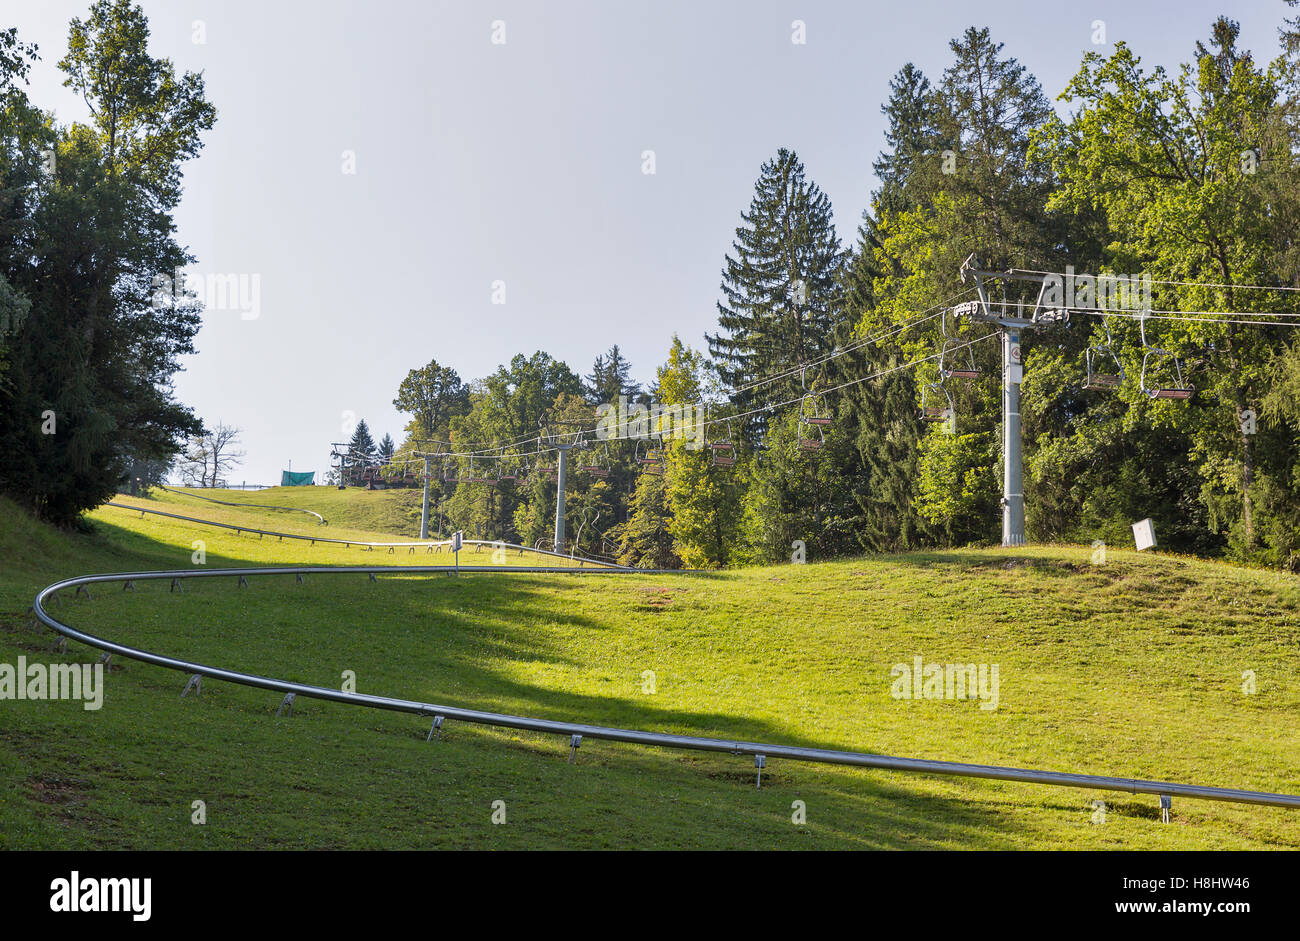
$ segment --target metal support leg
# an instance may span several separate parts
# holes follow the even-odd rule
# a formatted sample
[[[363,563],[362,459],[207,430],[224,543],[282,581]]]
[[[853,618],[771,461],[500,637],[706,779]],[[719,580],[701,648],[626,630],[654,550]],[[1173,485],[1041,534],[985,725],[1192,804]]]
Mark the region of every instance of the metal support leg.
[[[181,695],[182,700],[193,689],[197,697],[202,694],[202,676],[199,674],[194,674],[190,677],[186,686]]]
[[[300,573],[296,573],[295,576],[296,580],[296,584],[303,585],[303,575]]]
[[[78,596],[84,593],[88,600],[90,600],[91,596],[88,588],[84,585],[78,585],[74,593],[74,597]]]
[[[106,666],[110,665],[111,656],[111,652],[105,652],[101,656],[97,662],[105,665]]]
[[[135,590],[134,584],[132,580],[127,580],[124,584],[123,591],[129,591],[134,592]]]
[[[375,574],[372,572],[373,573],[368,573],[369,575],[369,581],[371,582],[375,582],[376,580]]]
[[[444,719],[444,716],[435,716],[429,733],[426,738],[426,742],[431,741],[436,734],[439,738],[441,735],[441,730]]]
[[[755,755],[755,765],[757,772],[756,788],[761,789],[761,779],[762,771],[765,766],[765,755]]]
[[[570,752],[569,763],[575,763],[576,757],[576,753],[581,744],[582,736],[578,734],[571,735],[570,745],[571,749]]]
[[[1172,805],[1172,795],[1160,795],[1160,803],[1162,822],[1167,825],[1170,821],[1170,813]]]
[[[182,594],[184,592],[179,578],[172,578],[169,593],[174,592],[179,590]]]
[[[51,648],[52,652],[57,652],[61,654],[66,654],[67,650],[67,637],[60,635],[57,638]]]
[[[278,718],[287,711],[287,716],[292,718],[293,705],[295,697],[295,693],[287,693],[284,698],[279,708],[277,709],[276,718]]]
[[[238,578],[237,588],[244,588],[248,587],[248,583],[244,575],[240,575]]]

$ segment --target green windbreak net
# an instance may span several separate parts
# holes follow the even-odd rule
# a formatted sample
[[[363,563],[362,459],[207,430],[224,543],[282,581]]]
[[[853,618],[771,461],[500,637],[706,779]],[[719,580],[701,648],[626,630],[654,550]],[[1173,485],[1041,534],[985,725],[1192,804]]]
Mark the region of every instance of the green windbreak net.
[[[282,471],[281,486],[307,486],[314,485],[314,472],[298,472]]]

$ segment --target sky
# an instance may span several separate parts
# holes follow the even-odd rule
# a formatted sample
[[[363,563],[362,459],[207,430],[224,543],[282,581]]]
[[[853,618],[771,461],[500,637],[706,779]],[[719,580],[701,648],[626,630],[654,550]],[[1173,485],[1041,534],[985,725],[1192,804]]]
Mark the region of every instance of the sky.
[[[436,359],[468,380],[485,377],[516,354],[543,350],[586,375],[594,358],[617,342],[642,383],[666,357],[673,333],[699,349],[714,328],[722,264],[762,166],[781,146],[794,150],[832,203],[840,236],[850,246],[876,180],[870,166],[885,143],[881,107],[892,75],[909,60],[936,82],[950,61],[948,42],[972,25],[985,26],[1039,81],[1055,100],[1089,49],[1108,54],[1122,39],[1150,66],[1178,67],[1222,12],[1241,22],[1239,45],[1267,61],[1278,53],[1277,28],[1293,11],[1280,0],[1138,0],[1087,2],[788,0],[508,0],[441,2],[409,0],[144,0],[154,56],[171,59],[178,71],[201,71],[219,116],[198,157],[187,164],[176,236],[199,260],[185,274],[208,302],[195,349],[176,378],[176,396],[207,423],[238,426],[246,456],[228,480],[276,485],[282,469],[327,471],[331,442],[345,440],[358,417],[400,443],[406,420],[391,403],[406,372]],[[5,0],[0,23],[41,48],[27,93],[62,123],[87,120],[87,106],[61,83],[69,20],[86,15],[90,0]]]

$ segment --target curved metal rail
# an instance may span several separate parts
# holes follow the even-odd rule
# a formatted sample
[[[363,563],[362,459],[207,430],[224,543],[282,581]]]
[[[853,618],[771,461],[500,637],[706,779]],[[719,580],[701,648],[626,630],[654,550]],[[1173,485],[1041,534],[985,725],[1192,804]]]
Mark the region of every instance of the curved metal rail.
[[[123,504],[109,501],[101,505],[142,513],[146,513],[235,531],[239,533],[254,533],[260,536],[274,536],[282,540],[287,539],[343,545],[347,547],[356,546],[369,549],[388,548],[390,552],[397,548],[408,548],[413,552],[416,548],[425,547],[431,552],[435,548],[450,547],[451,540],[401,542],[373,542],[268,531],[253,527],[225,523]],[[482,548],[515,550],[520,553],[529,552],[577,563],[581,566],[589,565],[624,571],[648,571],[619,565],[602,559],[595,559],[499,541],[462,539],[462,545]]]
[[[37,618],[57,633],[105,651],[171,669],[248,686],[323,700],[413,714],[432,719],[453,719],[477,724],[662,747],[755,756],[756,767],[763,768],[766,757],[909,772],[1006,780],[1038,784],[1276,806],[1300,808],[1300,796],[1125,778],[887,756],[867,753],[659,733],[495,713],[375,695],[353,693],[220,668],[127,646],[78,630],[55,619],[45,610],[45,602],[62,590],[100,583],[209,577],[239,577],[272,575],[345,574],[391,575],[473,573],[560,573],[578,575],[611,575],[639,571],[643,574],[682,574],[673,570],[633,570],[614,568],[567,569],[554,567],[414,566],[349,566],[345,567],[293,567],[158,571],[77,576],[57,582],[39,591],[32,607]]]
[[[239,508],[245,507],[266,509],[275,511],[307,513],[317,518],[321,525],[326,525],[328,521],[320,514],[304,508],[242,503],[218,500],[218,499],[171,488],[161,485],[156,485],[158,489],[179,495],[201,499],[214,503]]]

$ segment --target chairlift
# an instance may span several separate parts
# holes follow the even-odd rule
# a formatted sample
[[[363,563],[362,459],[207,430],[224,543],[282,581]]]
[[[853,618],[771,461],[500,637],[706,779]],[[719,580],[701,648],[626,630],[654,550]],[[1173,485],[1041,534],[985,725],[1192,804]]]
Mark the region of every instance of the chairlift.
[[[444,465],[444,473],[443,478],[444,482],[454,483],[459,481],[458,468],[458,462],[452,461]]]
[[[1150,312],[1144,309],[1139,316],[1140,329],[1144,350],[1140,383],[1140,389],[1152,399],[1188,400],[1193,396],[1196,388],[1184,380],[1181,360],[1173,353],[1165,349],[1149,346],[1145,336],[1145,322]],[[1164,358],[1172,361],[1173,380],[1171,384],[1166,386],[1148,385],[1148,369],[1154,374],[1153,362],[1158,365]]]
[[[823,428],[832,424],[833,420],[830,416],[821,414],[819,409],[817,396],[808,393],[801,401],[799,421],[798,446],[803,451],[819,451],[825,443]]]
[[[1085,360],[1087,376],[1083,388],[1089,390],[1097,390],[1104,391],[1118,389],[1122,384],[1124,377],[1123,365],[1114,349],[1108,321],[1103,317],[1103,324],[1106,334],[1106,343],[1090,347],[1085,351]],[[1101,372],[1107,357],[1115,363],[1115,373]]]
[[[594,477],[601,479],[608,478],[610,473],[607,465],[609,456],[607,444],[604,449],[605,453],[605,463],[602,463],[598,455],[590,458],[584,463],[579,463],[579,470],[587,473]]]
[[[941,383],[930,383],[922,388],[922,400],[920,410],[920,416],[924,421],[933,422],[943,422],[949,420],[954,413],[954,404],[951,396]],[[943,404],[934,404],[941,394],[943,398]]]
[[[963,344],[952,338],[947,338],[944,342],[940,352],[939,369],[941,376],[945,379],[954,378],[968,380],[978,379],[982,371],[976,366],[973,355],[973,347],[968,344],[964,344],[968,355],[969,364],[954,367],[944,364],[950,352],[956,352]]]
[[[471,455],[469,463],[468,475],[464,482],[476,484],[496,484],[499,478],[484,476],[475,473],[474,459]]]
[[[731,424],[728,418],[727,425],[727,436],[710,442],[709,445],[712,452],[711,466],[733,466],[735,462],[735,448],[731,438]]]
[[[980,378],[981,370],[974,364],[973,347],[970,343],[964,343],[957,334],[957,328],[955,324],[952,330],[947,329],[948,311],[940,311],[939,320],[943,341],[941,346],[938,366],[940,374],[943,379],[955,378],[967,380]],[[961,348],[966,349],[968,364],[959,363],[955,367],[950,364],[950,354],[954,354]]]
[[[636,462],[648,470],[657,467],[662,467],[663,461],[661,453],[654,448],[650,439],[640,439],[637,444],[634,454]]]

